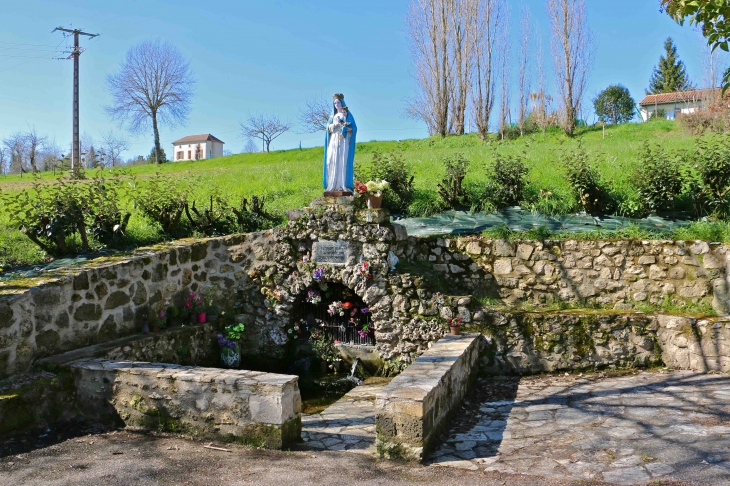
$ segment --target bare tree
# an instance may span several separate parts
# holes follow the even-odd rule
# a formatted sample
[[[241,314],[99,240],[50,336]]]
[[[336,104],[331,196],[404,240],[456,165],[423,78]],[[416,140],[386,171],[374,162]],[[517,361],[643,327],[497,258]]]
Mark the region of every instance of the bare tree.
[[[273,115],[264,115],[260,114],[250,116],[246,122],[240,122],[243,137],[251,139],[256,138],[262,140],[263,151],[269,152],[270,145],[272,141],[284,133],[291,129],[291,122],[282,121],[277,117]]]
[[[51,171],[60,165],[58,161],[64,157],[60,149],[55,141],[50,141],[44,144],[43,149],[38,156],[39,165],[42,171]]]
[[[504,0],[478,0],[475,9],[475,15],[476,29],[479,34],[474,39],[473,53],[474,67],[474,78],[472,92],[472,99],[475,125],[482,139],[486,139],[488,134],[490,119],[496,96],[495,84],[497,79],[495,66],[497,61],[496,45],[499,39],[503,37],[507,19],[506,10],[506,4]]]
[[[576,125],[577,115],[580,109],[587,80],[587,76],[592,64],[593,50],[590,33],[588,28],[584,0],[546,0],[551,29],[551,50],[553,57],[556,79],[561,98],[561,122],[563,129],[567,135],[572,136]]]
[[[114,132],[110,131],[101,135],[102,141],[102,152],[105,160],[105,164],[112,167],[122,165],[123,161],[121,154],[129,148],[127,141],[122,138],[117,136]]]
[[[8,173],[13,174],[21,174],[26,171],[26,157],[27,153],[26,138],[25,134],[17,132],[7,137],[3,140],[3,143],[7,149],[9,161],[9,169]]]
[[[248,138],[246,144],[244,148],[244,152],[249,153],[254,153],[258,151],[258,148],[256,144],[252,138]]]
[[[524,7],[522,11],[519,38],[519,51],[518,58],[519,62],[518,75],[519,104],[518,113],[518,126],[520,131],[520,135],[523,136],[526,121],[528,113],[528,106],[530,95],[530,86],[528,66],[530,57],[533,54],[531,48],[531,38],[532,28],[530,20],[530,11],[528,7]]]
[[[500,136],[504,140],[510,117],[510,105],[511,101],[510,84],[510,69],[509,62],[510,58],[509,43],[507,36],[506,28],[503,35],[499,40],[498,46],[500,89],[499,123],[498,128]]]
[[[47,137],[38,135],[34,127],[31,127],[25,135],[25,144],[27,152],[27,159],[33,173],[38,171],[37,162],[38,156],[47,142]]]
[[[115,119],[127,124],[130,130],[138,133],[148,130],[151,126],[154,134],[155,160],[158,164],[163,160],[161,151],[158,124],[173,126],[183,123],[189,114],[194,84],[189,63],[175,47],[159,40],[141,42],[129,50],[117,73],[108,76],[107,82],[114,101],[106,110]]]
[[[530,99],[532,103],[532,115],[537,125],[542,131],[544,135],[548,126],[550,126],[552,117],[551,111],[552,97],[546,93],[546,87],[544,71],[544,60],[542,43],[538,35],[537,40],[538,45],[536,50],[537,60],[536,64],[538,88],[537,91],[530,93]]]
[[[412,0],[409,13],[406,18],[407,28],[410,39],[410,47],[414,61],[414,76],[420,92],[408,102],[407,112],[412,118],[420,119],[426,123],[430,134],[446,135],[448,131],[449,111],[452,89],[451,90],[453,63],[449,49],[449,21],[454,0]]]
[[[332,101],[325,98],[320,97],[307,101],[304,108],[300,109],[299,118],[299,122],[304,133],[313,133],[326,130],[329,117],[333,115],[333,106]]]
[[[478,35],[476,19],[477,7],[482,0],[451,0],[449,20],[449,38],[450,50],[453,61],[454,71],[450,85],[452,89],[450,100],[451,118],[449,124],[449,132],[461,135],[465,133],[466,123],[466,113],[469,95],[471,89],[472,75],[474,62],[473,55],[475,40]]]
[[[0,174],[4,175],[8,173],[9,168],[8,165],[8,160],[7,151],[2,147],[0,147]]]

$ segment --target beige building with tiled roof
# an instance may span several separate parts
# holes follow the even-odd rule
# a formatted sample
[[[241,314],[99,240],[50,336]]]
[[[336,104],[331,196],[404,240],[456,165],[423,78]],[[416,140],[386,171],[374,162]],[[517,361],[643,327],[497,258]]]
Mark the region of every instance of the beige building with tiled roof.
[[[714,89],[705,89],[647,95],[639,104],[642,120],[646,121],[653,117],[657,116],[656,112],[663,112],[666,119],[674,119],[676,115],[691,113],[704,106],[708,106],[715,100],[721,96],[721,91],[718,87]]]
[[[210,134],[195,135],[187,136],[173,142],[173,161],[192,160],[198,160],[219,157],[223,155],[223,148],[224,142]]]

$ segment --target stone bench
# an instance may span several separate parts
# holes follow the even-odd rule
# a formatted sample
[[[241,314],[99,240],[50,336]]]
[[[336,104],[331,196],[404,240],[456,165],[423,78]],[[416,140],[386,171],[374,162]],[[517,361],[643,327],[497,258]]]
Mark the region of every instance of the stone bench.
[[[376,396],[376,424],[378,453],[389,458],[424,459],[453,412],[462,402],[478,370],[479,345],[480,335],[471,334],[456,336],[447,335],[437,342],[381,391]]]
[[[296,376],[249,371],[194,367],[154,363],[97,359],[84,359],[69,364],[74,377],[79,407],[88,418],[115,422],[144,429],[173,431],[210,439],[281,449],[301,439],[301,400]]]

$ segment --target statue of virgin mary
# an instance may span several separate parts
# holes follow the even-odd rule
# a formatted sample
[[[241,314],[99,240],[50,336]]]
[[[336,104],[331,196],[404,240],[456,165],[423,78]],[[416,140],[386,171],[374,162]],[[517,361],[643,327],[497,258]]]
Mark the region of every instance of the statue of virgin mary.
[[[324,157],[323,184],[325,195],[351,195],[354,187],[354,157],[357,129],[353,115],[349,111],[342,94],[335,94],[333,98],[333,114],[328,121],[325,138]]]

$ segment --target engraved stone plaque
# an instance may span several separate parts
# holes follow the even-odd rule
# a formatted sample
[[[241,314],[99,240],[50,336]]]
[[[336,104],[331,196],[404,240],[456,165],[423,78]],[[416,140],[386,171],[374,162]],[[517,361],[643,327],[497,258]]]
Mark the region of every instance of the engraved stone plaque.
[[[314,262],[340,265],[344,265],[348,263],[348,260],[354,259],[354,249],[351,244],[341,240],[333,241],[320,240],[314,243],[313,248],[313,256],[312,258]]]

